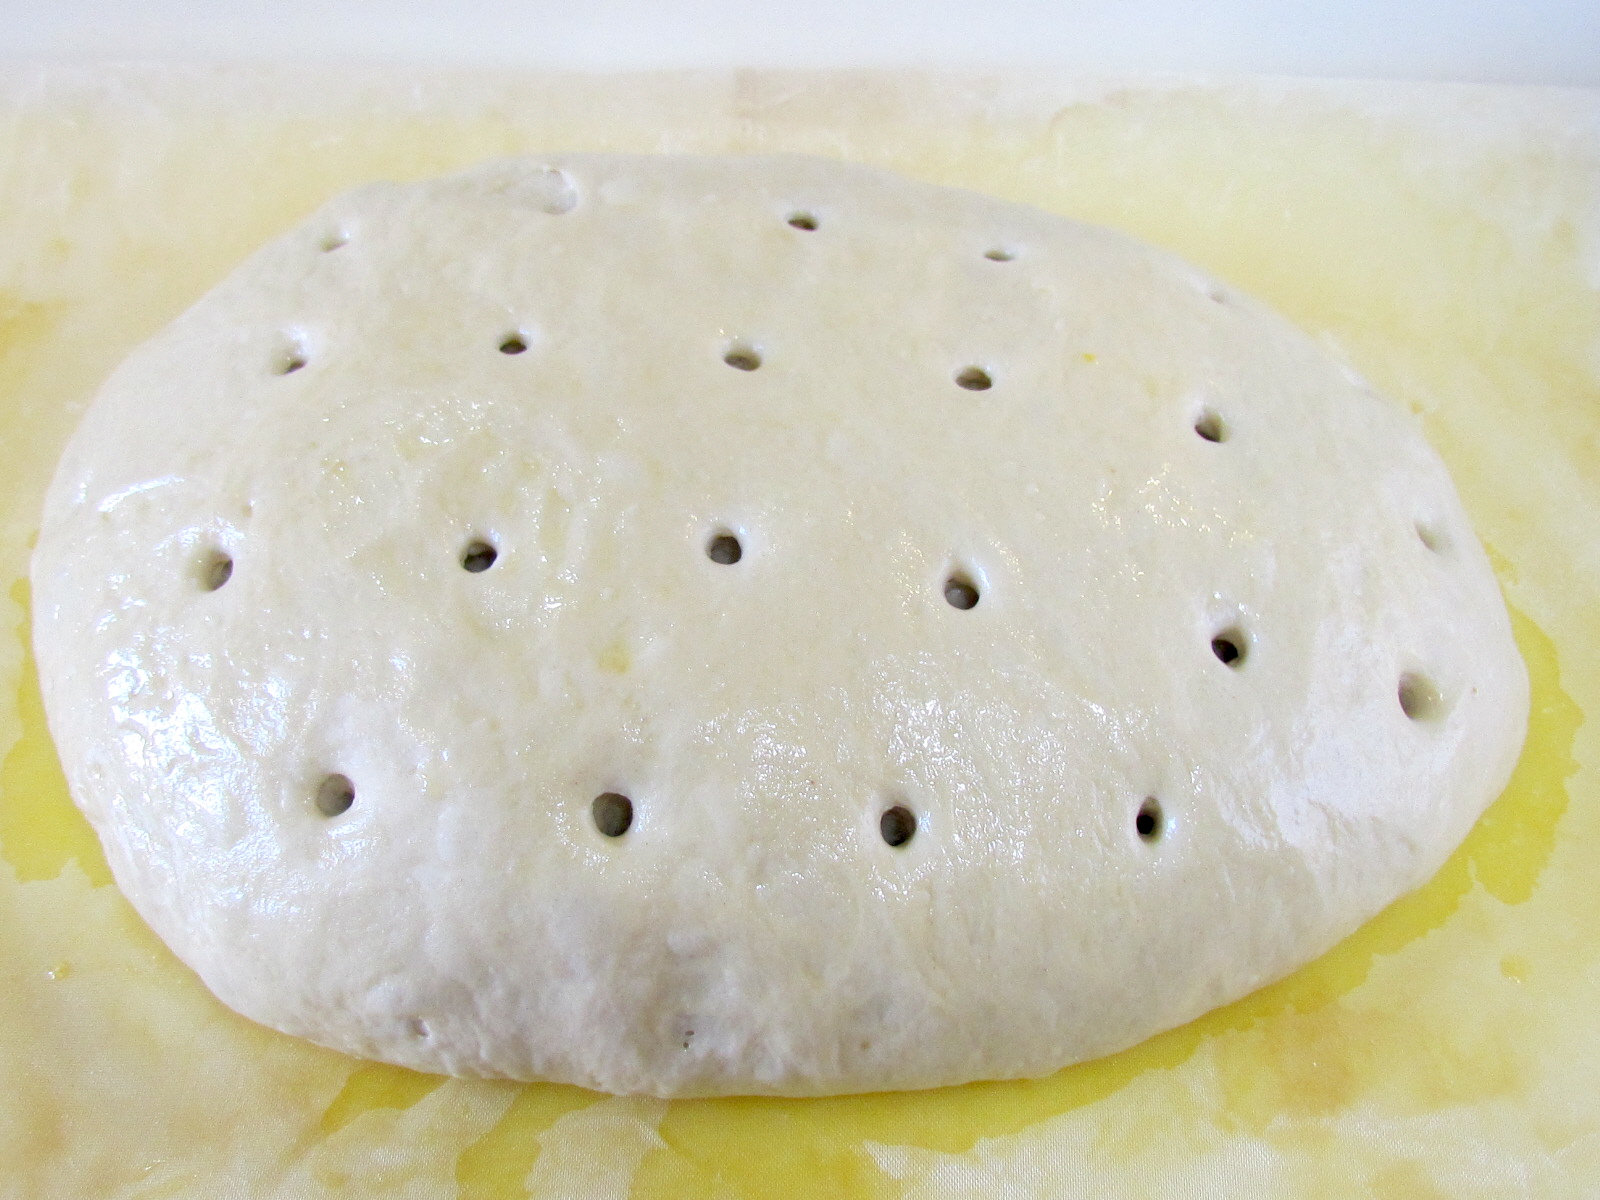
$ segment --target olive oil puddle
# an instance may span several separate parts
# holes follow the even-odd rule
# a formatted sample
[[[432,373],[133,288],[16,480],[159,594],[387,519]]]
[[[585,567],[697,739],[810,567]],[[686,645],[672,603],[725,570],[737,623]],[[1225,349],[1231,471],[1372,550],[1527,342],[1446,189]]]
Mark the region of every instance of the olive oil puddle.
[[[23,612],[17,631],[24,651],[17,696],[21,734],[0,763],[0,854],[23,883],[57,878],[69,862],[76,861],[90,882],[99,888],[113,881],[99,842],[87,820],[73,804],[45,718],[39,681],[31,646],[31,593],[27,579],[15,581],[9,594]]]

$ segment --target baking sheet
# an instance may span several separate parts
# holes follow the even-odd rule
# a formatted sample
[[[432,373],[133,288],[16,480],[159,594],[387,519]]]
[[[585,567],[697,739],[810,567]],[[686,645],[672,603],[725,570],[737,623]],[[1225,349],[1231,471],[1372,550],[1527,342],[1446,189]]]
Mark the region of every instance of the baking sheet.
[[[1101,80],[1050,75],[746,72],[597,76],[373,70],[52,67],[11,72],[0,90],[0,565],[9,602],[0,660],[0,1189],[23,1196],[1095,1196],[1594,1196],[1600,1178],[1600,911],[1588,873],[1600,840],[1600,735],[1586,719],[1600,694],[1600,93],[1528,88]],[[562,1087],[445,1080],[352,1060],[255,1027],[220,1006],[131,914],[65,792],[43,724],[27,641],[26,558],[44,485],[76,417],[110,367],[260,243],[342,188],[374,178],[423,177],[497,154],[538,150],[799,151],[869,161],[1113,225],[1166,246],[1278,306],[1414,411],[1448,462],[1503,582],[1535,688],[1531,739],[1513,783],[1435,880],[1287,981],[1124,1053],[1041,1080],[824,1101],[618,1099]]]

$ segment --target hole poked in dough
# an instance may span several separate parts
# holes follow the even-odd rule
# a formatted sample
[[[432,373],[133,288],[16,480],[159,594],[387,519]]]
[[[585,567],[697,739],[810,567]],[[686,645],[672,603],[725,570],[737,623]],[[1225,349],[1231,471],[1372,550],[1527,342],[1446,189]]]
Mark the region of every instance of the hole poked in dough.
[[[599,832],[609,838],[620,838],[631,826],[634,814],[633,805],[628,797],[619,793],[607,791],[596,796],[591,805],[592,817]]]
[[[1164,816],[1160,802],[1154,797],[1146,797],[1139,807],[1135,817],[1135,830],[1141,840],[1150,843],[1159,840],[1164,829]]]
[[[1449,539],[1437,524],[1424,520],[1418,520],[1415,524],[1415,531],[1419,540],[1424,547],[1433,553],[1440,554],[1446,553],[1450,547]]]
[[[815,231],[818,227],[819,223],[815,215],[808,211],[797,211],[790,214],[787,219],[787,224],[793,228],[805,232]]]
[[[881,814],[879,822],[879,831],[885,843],[891,847],[898,848],[910,842],[917,830],[917,819],[914,813],[904,805],[897,804],[890,807]]]
[[[207,591],[218,591],[231,580],[234,565],[232,557],[224,551],[217,549],[205,555],[199,565],[198,574],[201,587]]]
[[[943,592],[945,600],[951,607],[964,611],[974,608],[979,602],[982,593],[974,580],[966,571],[958,570],[951,573],[945,582]]]
[[[711,538],[707,545],[706,554],[711,561],[723,565],[731,565],[740,562],[743,553],[741,543],[736,535],[723,530]]]
[[[528,344],[525,336],[519,331],[514,331],[502,337],[498,348],[502,354],[510,356],[520,355],[528,349]]]
[[[308,359],[303,349],[297,343],[280,351],[273,363],[273,372],[280,375],[288,375],[298,372],[307,365]]]
[[[1405,715],[1413,721],[1421,723],[1436,721],[1444,715],[1445,705],[1443,696],[1436,684],[1428,676],[1409,670],[1401,675],[1397,692],[1400,706]]]
[[[1218,661],[1231,668],[1237,669],[1243,666],[1248,652],[1248,640],[1242,630],[1235,627],[1230,627],[1216,633],[1211,641],[1211,649]]]
[[[989,372],[980,366],[972,365],[960,370],[955,376],[955,381],[961,388],[971,391],[987,391],[993,386],[993,379]]]
[[[498,557],[498,551],[493,545],[483,540],[474,539],[463,549],[460,560],[462,568],[470,573],[481,573],[493,566]]]
[[[355,788],[351,780],[343,774],[335,773],[326,776],[320,783],[315,793],[315,805],[320,813],[329,818],[341,815],[352,807],[356,794]]]
[[[1000,263],[1014,261],[1017,252],[1004,246],[995,246],[985,252],[984,257],[990,261]]]
[[[1226,441],[1230,432],[1223,418],[1214,410],[1208,407],[1202,409],[1196,418],[1193,428],[1196,434],[1208,442],[1219,443]]]
[[[729,366],[744,372],[753,372],[762,366],[762,356],[756,348],[744,342],[736,342],[729,345],[725,351],[723,361]]]

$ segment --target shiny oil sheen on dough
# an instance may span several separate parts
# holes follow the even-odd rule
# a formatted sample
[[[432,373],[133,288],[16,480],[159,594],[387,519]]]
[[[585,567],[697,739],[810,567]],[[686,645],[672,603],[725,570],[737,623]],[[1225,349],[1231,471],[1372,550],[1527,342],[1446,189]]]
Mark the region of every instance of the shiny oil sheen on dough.
[[[132,904],[225,1003],[260,1022],[341,1050],[430,1071],[564,1081],[616,1092],[824,1094],[1034,1075],[1126,1046],[1285,975],[1432,874],[1507,780],[1526,724],[1527,684],[1497,587],[1444,468],[1402,411],[1282,319],[1161,250],[1035,210],[820,159],[568,158],[495,162],[447,180],[359,189],[261,251],[113,374],[68,447],[49,495],[33,567],[38,657],[51,727],[72,789]],[[632,824],[616,838],[597,829],[594,800],[610,791],[631,799]],[[898,806],[916,819],[910,840],[890,846],[881,818]],[[737,538],[738,562],[708,553],[717,537]]]

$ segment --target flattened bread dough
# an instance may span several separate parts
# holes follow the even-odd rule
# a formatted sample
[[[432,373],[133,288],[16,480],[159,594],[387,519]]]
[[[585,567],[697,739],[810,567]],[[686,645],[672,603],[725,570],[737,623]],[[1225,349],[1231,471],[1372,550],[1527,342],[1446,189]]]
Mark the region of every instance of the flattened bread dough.
[[[34,563],[35,639],[49,719],[74,796],[99,831],[118,883],[145,919],[225,1003],[255,1020],[348,1052],[431,1071],[565,1081],[617,1092],[822,1094],[1036,1075],[1123,1047],[1285,975],[1431,875],[1506,781],[1526,727],[1527,683],[1495,581],[1442,465],[1403,412],[1279,317],[1162,251],[1046,213],[824,160],[569,157],[495,162],[443,181],[361,188],[266,248],[119,368],[86,414],[51,487]]]

